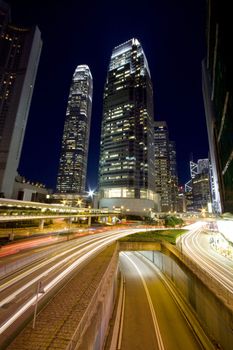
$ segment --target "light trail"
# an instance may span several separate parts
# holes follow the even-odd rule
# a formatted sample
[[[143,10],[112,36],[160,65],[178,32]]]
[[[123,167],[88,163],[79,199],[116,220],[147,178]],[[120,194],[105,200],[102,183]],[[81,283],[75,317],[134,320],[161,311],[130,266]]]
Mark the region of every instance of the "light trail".
[[[80,257],[67,268],[62,272],[58,274],[55,278],[43,287],[45,293],[40,293],[38,300],[40,300],[60,282],[76,268],[81,264],[88,259],[94,254],[98,253],[102,249],[116,240],[126,235],[141,231],[140,229],[136,229],[132,230],[127,230],[118,233],[112,237],[103,238],[100,242],[94,243],[85,248],[82,248],[82,252],[88,249],[92,246],[97,245],[97,246],[93,248]],[[35,303],[36,296],[32,297],[6,320],[0,327],[0,335],[7,329],[27,310]],[[41,278],[37,276],[34,280],[33,284]],[[50,269],[49,269],[43,273],[43,277],[45,273],[48,274]],[[60,263],[64,264],[64,260]],[[80,251],[77,253],[80,254]],[[16,295],[12,296],[15,297]]]
[[[93,239],[99,241],[94,243],[88,244],[87,242],[80,244],[78,248],[79,248],[84,245],[88,245],[87,247],[80,249],[76,252],[70,255],[64,259],[60,261],[36,277],[31,280],[6,298],[1,301],[0,302],[0,307],[4,307],[3,306],[11,301],[26,289],[41,279],[46,276],[51,272],[55,270],[70,260],[83,253],[88,249],[97,245],[103,241],[103,242],[108,238],[104,237],[100,239],[98,236],[98,238]],[[2,286],[0,290],[4,290],[5,289],[16,282],[17,282],[26,276],[27,276],[33,272],[46,265],[61,257],[66,254],[73,251],[73,250],[77,250],[77,246],[72,248],[59,254],[59,255],[52,258],[42,263],[28,271],[22,274],[23,276],[20,275],[16,277],[12,280],[8,282],[7,282]]]
[[[194,229],[189,232],[181,237],[182,251],[184,252],[191,258],[203,269],[211,276],[223,286],[228,292],[233,293],[233,273],[232,269],[228,268],[219,262],[214,255],[211,255],[208,251],[203,249],[200,244],[199,239],[201,231],[202,232],[201,228],[197,228],[199,229]]]
[[[85,245],[89,244],[91,243],[87,240],[91,238],[90,237],[86,238],[85,242],[80,244],[79,245],[72,248],[66,249],[66,250],[47,260],[40,263],[36,266],[31,268],[17,276],[11,279],[10,281],[6,282],[0,286],[0,292],[5,290],[5,289],[18,282],[24,278],[28,276],[37,270],[38,270],[43,267],[65,255]],[[106,233],[105,235],[101,235],[95,238],[92,238],[92,242],[97,241],[106,236]],[[75,255],[72,255],[68,257],[71,258]],[[76,242],[72,242],[72,244],[76,244]],[[112,232],[108,235],[114,234]],[[0,301],[0,307],[2,306]],[[53,266],[56,267],[56,265]]]
[[[57,237],[53,236],[46,236],[48,237],[43,237],[35,239],[33,239],[27,242],[22,242],[14,243],[10,245],[3,246],[1,249],[0,254],[0,258],[5,258],[3,257],[18,253],[19,251],[32,248],[36,246],[50,243],[55,242],[57,241]]]

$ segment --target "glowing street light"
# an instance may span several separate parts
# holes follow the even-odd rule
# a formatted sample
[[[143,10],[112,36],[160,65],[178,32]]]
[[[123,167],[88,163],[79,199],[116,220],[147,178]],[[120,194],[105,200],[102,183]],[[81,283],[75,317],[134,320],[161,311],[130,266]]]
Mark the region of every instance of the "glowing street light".
[[[62,203],[64,206],[67,205],[67,200],[62,200]]]
[[[79,207],[81,207],[82,201],[81,199],[78,199],[77,202],[76,202]]]
[[[95,191],[90,189],[88,192],[88,196],[93,197],[94,192]]]

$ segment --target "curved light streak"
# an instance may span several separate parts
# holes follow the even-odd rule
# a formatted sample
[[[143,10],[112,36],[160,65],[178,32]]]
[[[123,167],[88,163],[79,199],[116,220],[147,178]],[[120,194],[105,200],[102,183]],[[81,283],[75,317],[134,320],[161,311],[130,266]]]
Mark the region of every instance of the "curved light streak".
[[[208,254],[208,252],[203,250],[200,245],[198,241],[198,237],[202,229],[198,228],[193,230],[186,234],[181,238],[182,246],[183,251],[197,263],[203,269],[216,280],[228,291],[233,294],[233,279],[226,276],[226,272],[227,273],[232,275],[232,271],[231,271],[222,265],[220,265],[218,261],[212,255]]]
[[[80,257],[67,268],[46,285],[44,287],[44,293],[39,293],[38,301],[40,300],[60,282],[64,278],[68,275],[83,262],[99,251],[107,245],[111,243],[117,239],[129,234],[136,232],[140,232],[140,229],[135,229],[131,230],[125,230],[123,233],[122,231],[111,237],[104,238],[101,243],[99,242],[92,244],[87,247],[80,250],[76,255],[88,249],[92,246],[98,245]],[[10,326],[27,310],[34,304],[36,300],[36,296],[31,298],[23,305],[0,326],[0,335]],[[50,268],[42,274],[34,279],[33,284],[46,274],[48,274],[52,268]],[[64,262],[67,258],[58,263],[59,265],[64,264]],[[16,291],[15,293],[19,294]]]

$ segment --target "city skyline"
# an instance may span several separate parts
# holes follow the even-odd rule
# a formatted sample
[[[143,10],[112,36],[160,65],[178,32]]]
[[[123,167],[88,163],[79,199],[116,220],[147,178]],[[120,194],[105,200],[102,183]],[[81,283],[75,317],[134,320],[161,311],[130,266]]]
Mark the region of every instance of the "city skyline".
[[[62,4],[57,4],[53,1],[48,5],[41,6],[36,0],[33,6],[24,1],[19,4],[15,1],[9,1],[12,5],[12,20],[26,25],[33,22],[38,25],[41,30],[44,44],[26,132],[23,152],[19,169],[21,174],[32,180],[44,182],[46,186],[55,188],[59,159],[67,98],[73,70],[79,64],[88,64],[92,72],[94,89],[93,94],[93,120],[90,138],[90,146],[87,183],[90,187],[95,187],[97,183],[99,156],[100,130],[102,117],[102,101],[105,77],[112,48],[133,37],[138,37],[143,46],[148,58],[154,88],[155,120],[164,120],[168,121],[171,138],[177,143],[177,154],[178,174],[181,184],[188,180],[190,152],[197,158],[206,158],[208,154],[208,144],[201,88],[201,61],[205,55],[205,3],[201,1],[193,1],[188,4],[181,2],[175,4],[169,1],[165,5],[158,1],[154,4],[150,1],[146,2],[143,14],[130,4],[125,4],[124,12],[120,11],[120,4],[115,11],[113,24],[107,5],[104,0],[100,5],[92,4],[86,20],[83,15],[81,21],[75,18],[77,7],[74,1],[70,1],[66,7],[65,13],[69,20],[65,21],[65,25],[61,28],[59,20],[64,13]],[[51,80],[57,80],[62,83],[51,86]],[[86,5],[80,4],[80,12],[85,12]],[[41,134],[41,142],[37,139]],[[115,24],[116,20],[122,25]]]

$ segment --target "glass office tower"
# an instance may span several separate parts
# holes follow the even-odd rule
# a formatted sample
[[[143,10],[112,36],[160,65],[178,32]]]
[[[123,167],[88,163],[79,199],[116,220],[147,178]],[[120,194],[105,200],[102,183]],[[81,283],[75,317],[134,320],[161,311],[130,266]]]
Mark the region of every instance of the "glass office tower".
[[[153,94],[151,78],[147,60],[141,45],[137,39],[132,39],[114,48],[111,57],[104,91],[103,108],[103,115],[101,135],[101,148],[100,153],[99,176],[100,207],[119,207],[130,210],[134,206],[135,211],[143,210],[143,204],[145,210],[152,207],[155,200],[154,161],[153,116]]]
[[[59,168],[57,180],[57,191],[60,193],[67,193],[84,194],[85,189],[89,142],[89,138],[91,121],[93,82],[92,76],[89,67],[86,65],[79,65],[74,72],[68,100],[62,143]]]
[[[30,106],[33,91],[41,52],[42,44],[40,32],[38,28],[20,28],[11,24],[10,15],[10,9],[8,5],[0,0],[0,195],[7,198],[11,198],[18,166],[20,159],[24,137]]]

